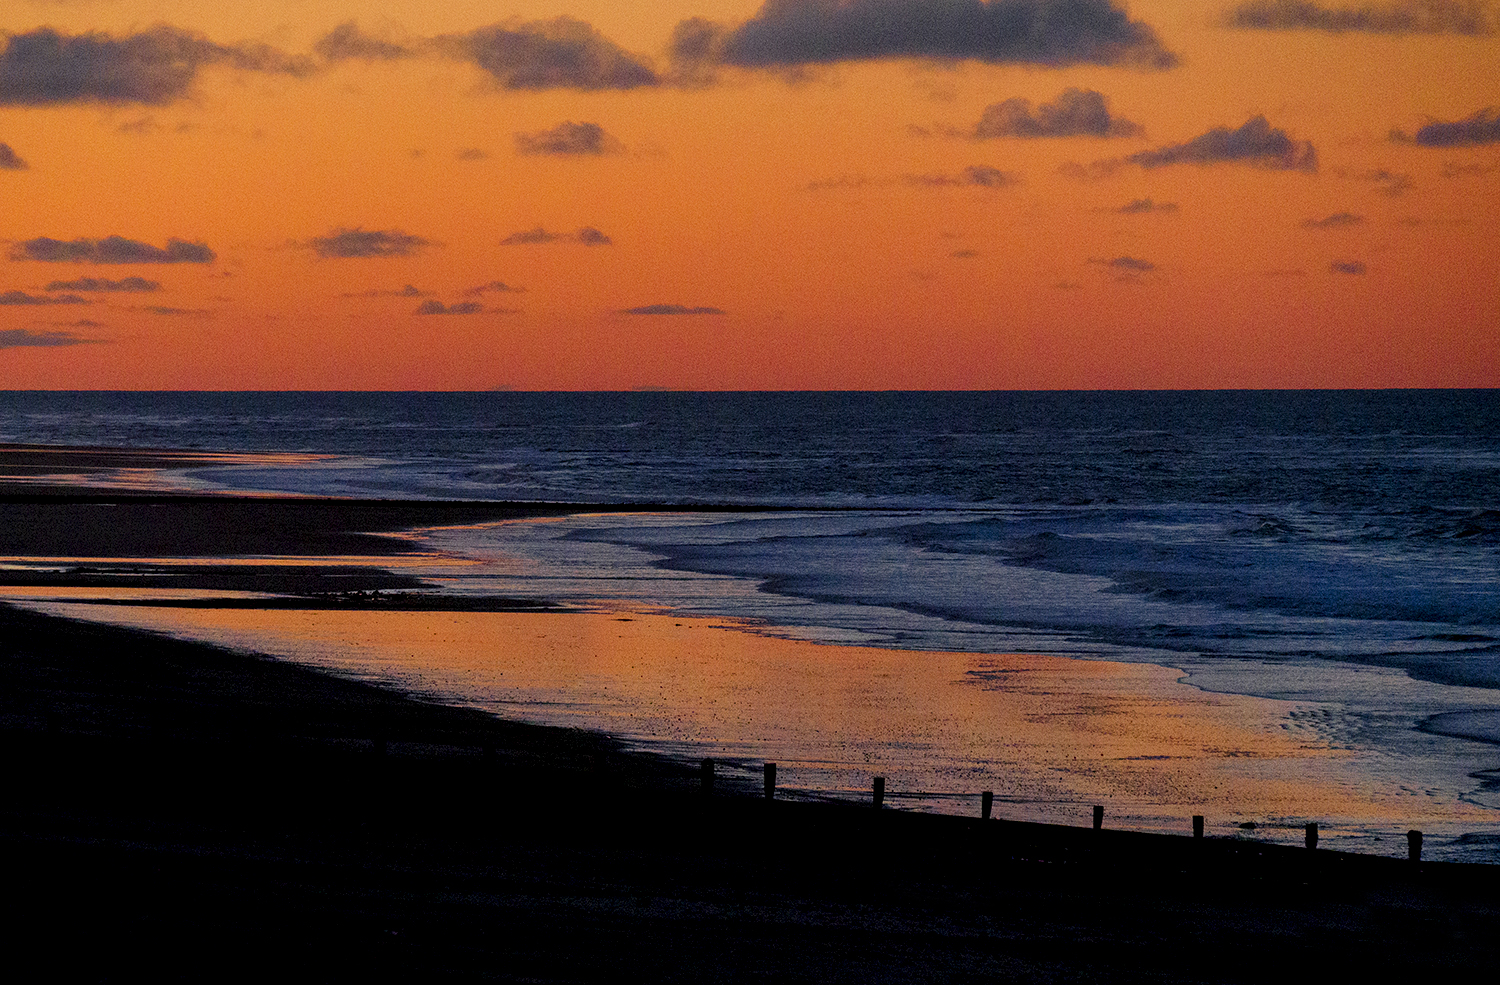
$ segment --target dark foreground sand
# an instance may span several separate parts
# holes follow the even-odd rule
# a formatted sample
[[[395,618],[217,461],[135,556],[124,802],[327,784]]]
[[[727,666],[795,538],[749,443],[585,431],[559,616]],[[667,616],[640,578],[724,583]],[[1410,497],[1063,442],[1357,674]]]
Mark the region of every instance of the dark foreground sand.
[[[1422,864],[1251,844],[912,814],[854,805],[766,802],[752,790],[701,792],[695,768],[621,751],[607,736],[498,721],[482,713],[443,708],[280,662],[0,606],[0,872],[11,915],[1,924],[8,966],[41,965],[49,977],[218,979],[273,975],[408,980],[435,977],[537,982],[670,981],[1267,981],[1322,972],[1395,980],[1492,973],[1500,956],[1500,873],[1495,867]],[[229,552],[372,553],[399,543],[360,532],[492,517],[497,507],[36,495],[34,490],[0,497],[0,554],[115,556]],[[323,593],[349,570],[302,568],[280,590]],[[109,564],[55,575],[62,580],[115,579]],[[215,588],[251,576],[221,571]]]

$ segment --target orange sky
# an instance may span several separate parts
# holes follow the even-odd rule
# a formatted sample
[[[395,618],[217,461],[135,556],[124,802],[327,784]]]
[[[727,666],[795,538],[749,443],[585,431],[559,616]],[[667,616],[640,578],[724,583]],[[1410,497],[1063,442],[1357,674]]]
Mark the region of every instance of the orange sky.
[[[497,4],[279,0],[226,5],[138,0],[14,0],[0,19],[0,388],[419,389],[692,389],[1493,386],[1500,378],[1500,5],[1415,0],[1345,6],[1264,0],[1231,24],[1236,2],[1083,0],[663,0],[632,5],[589,0]],[[1069,26],[1109,13],[1112,26],[1079,27],[1063,48],[995,25],[1004,6]],[[669,50],[675,25],[696,15],[718,23],[710,55],[692,66]],[[1068,107],[1103,106],[1113,137]],[[975,127],[991,117],[1015,124],[981,140]],[[882,32],[860,34],[874,14],[893,9]],[[319,39],[351,21],[341,49]],[[568,30],[588,59],[566,61]],[[502,243],[540,228],[552,241]]]

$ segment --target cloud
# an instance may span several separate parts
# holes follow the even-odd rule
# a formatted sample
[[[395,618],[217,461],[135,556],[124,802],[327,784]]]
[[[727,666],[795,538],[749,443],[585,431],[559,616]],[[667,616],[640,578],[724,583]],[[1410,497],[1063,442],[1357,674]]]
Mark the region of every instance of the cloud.
[[[373,289],[361,292],[350,292],[342,294],[341,297],[350,298],[383,298],[387,297],[408,298],[425,297],[429,292],[423,291],[408,283],[400,289]]]
[[[140,277],[132,276],[118,280],[90,277],[84,277],[72,280],[54,280],[45,287],[46,291],[118,292],[141,293],[161,290],[160,282],[149,280]]]
[[[1409,174],[1393,172],[1387,169],[1373,169],[1360,172],[1338,171],[1339,176],[1355,180],[1375,183],[1382,186],[1377,190],[1390,197],[1398,197],[1415,186]]]
[[[1092,259],[1088,261],[1132,274],[1148,272],[1156,269],[1156,265],[1150,261],[1126,255],[1122,255],[1111,259]]]
[[[1341,228],[1361,224],[1365,221],[1363,216],[1358,215],[1347,212],[1339,212],[1320,219],[1308,219],[1301,223],[1303,228],[1312,229],[1326,229]]]
[[[463,293],[470,296],[479,295],[487,292],[506,293],[524,293],[524,288],[512,286],[497,280],[468,289]]]
[[[332,62],[347,60],[390,61],[414,56],[417,52],[413,48],[394,42],[373,37],[361,31],[354,21],[342,23],[314,43],[314,51],[326,60]]]
[[[531,90],[574,89],[587,91],[625,90],[658,85],[662,80],[644,59],[626,52],[587,23],[561,15],[551,20],[527,22],[516,19],[463,34],[442,36],[433,40],[435,49],[448,56],[472,62],[491,76],[501,88],[509,90]]]
[[[927,187],[939,187],[970,186],[992,188],[1006,187],[1020,183],[1020,178],[1014,174],[993,167],[982,165],[974,165],[965,168],[959,175],[935,174],[916,175],[912,174],[902,176],[905,184]]]
[[[1177,203],[1166,202],[1158,203],[1148,197],[1133,200],[1115,210],[1117,213],[1126,215],[1156,213],[1172,213],[1178,211]]]
[[[606,133],[600,125],[591,122],[577,123],[567,121],[547,130],[514,133],[516,152],[523,155],[599,155],[618,152],[623,147],[615,138]]]
[[[1242,162],[1273,170],[1295,170],[1314,172],[1317,168],[1316,150],[1310,142],[1293,140],[1281,129],[1271,127],[1264,116],[1257,115],[1235,130],[1217,127],[1183,144],[1171,145],[1130,155],[1124,159],[1148,169],[1182,163],[1210,164],[1224,162]]]
[[[1391,140],[1429,147],[1452,147],[1475,146],[1500,142],[1500,108],[1487,107],[1462,120],[1450,122],[1434,121],[1419,128],[1414,135],[1408,136],[1403,131],[1395,130],[1391,132]]]
[[[610,237],[594,227],[582,227],[575,233],[557,233],[549,231],[543,227],[539,226],[532,229],[513,233],[500,241],[500,245],[535,245],[559,242],[572,242],[588,246],[609,245],[613,242]]]
[[[1153,29],[1129,16],[1111,0],[767,0],[754,17],[732,28],[697,17],[680,22],[674,30],[670,47],[673,62],[688,76],[700,78],[715,65],[755,68],[789,69],[844,62],[908,58],[979,61],[994,64],[1038,64],[1056,66],[1081,64],[1126,65],[1162,69],[1174,66],[1178,59],[1161,45]]]
[[[67,294],[55,297],[28,294],[19,290],[10,290],[0,294],[0,305],[10,306],[17,305],[89,304],[88,300],[75,294]]]
[[[651,304],[622,310],[618,313],[626,315],[725,315],[724,311],[715,307],[705,307],[699,306],[693,307],[676,304]]]
[[[54,347],[84,344],[87,340],[80,339],[69,333],[51,331],[38,333],[23,329],[0,330],[0,349],[27,347]]]
[[[470,147],[461,149],[455,153],[455,159],[463,161],[477,161],[486,159],[490,156],[483,150],[476,147]]]
[[[1363,275],[1367,273],[1367,267],[1363,262],[1356,260],[1349,261],[1335,261],[1330,264],[1330,271],[1334,273],[1353,275]]]
[[[217,255],[204,243],[170,239],[164,248],[114,235],[100,240],[81,238],[69,241],[40,237],[17,244],[12,250],[10,259],[46,262],[82,262],[98,264],[139,264],[212,263]]]
[[[1497,19],[1493,5],[1485,0],[1398,0],[1392,3],[1368,3],[1355,7],[1325,7],[1307,0],[1250,0],[1231,9],[1226,16],[1226,23],[1235,28],[1265,30],[1318,30],[1335,33],[1352,32],[1383,34],[1440,34],[1489,35],[1496,31]]]
[[[1067,88],[1051,103],[1039,104],[1033,114],[1030,102],[1022,98],[1013,98],[988,106],[972,132],[975,140],[1005,137],[1029,138],[1082,136],[1099,137],[1121,137],[1142,135],[1143,130],[1138,124],[1110,115],[1105,97],[1096,91]]]
[[[70,36],[45,27],[24,33],[6,35],[0,54],[0,105],[44,106],[71,103],[86,103],[166,105],[187,95],[201,65],[225,65],[241,70],[306,76],[314,69],[310,60],[291,57],[269,46],[250,44],[222,46],[197,33],[166,25],[160,25],[118,38],[102,31]]]
[[[8,144],[0,142],[0,169],[9,170],[24,170],[29,168],[29,164],[17,154]]]
[[[418,315],[467,315],[480,313],[485,310],[482,304],[473,301],[457,302],[448,306],[433,298],[422,303],[414,313]]]
[[[166,306],[139,306],[132,310],[142,311],[163,316],[177,316],[203,318],[212,317],[213,313],[210,309],[194,309]]]
[[[338,228],[325,237],[315,237],[307,244],[322,258],[404,257],[413,255],[431,243],[427,239],[397,230],[371,230]]]

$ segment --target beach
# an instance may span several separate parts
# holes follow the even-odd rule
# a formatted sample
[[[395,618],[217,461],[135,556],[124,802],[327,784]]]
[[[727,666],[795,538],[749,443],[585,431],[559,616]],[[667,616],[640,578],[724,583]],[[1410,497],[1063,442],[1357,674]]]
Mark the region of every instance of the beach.
[[[920,981],[1038,979],[1253,981],[1297,963],[1335,962],[1346,970],[1477,969],[1493,962],[1491,867],[1342,853],[1222,835],[1219,817],[1206,840],[1092,827],[1084,804],[1071,824],[1007,820],[1003,795],[992,819],[910,812],[896,796],[877,812],[865,794],[765,801],[754,761],[725,761],[706,795],[697,763],[645,752],[595,730],[539,726],[432,700],[252,653],[0,607],[5,739],[15,765],[3,815],[13,891],[31,905],[8,929],[20,948],[49,947],[68,968],[98,978],[145,966],[181,975],[225,968],[253,973],[295,962],[330,973],[435,974],[503,981],[604,981],[630,975],[665,980]],[[182,593],[183,610],[278,619],[278,605],[361,622],[435,605],[401,573],[402,541],[384,535],[409,527],[565,511],[551,507],[86,493],[8,489],[3,556],[92,559],[7,572],[9,581],[117,595],[129,588]],[[654,651],[676,631],[752,650],[774,670],[778,649],[812,645],[660,616],[550,610],[530,600],[453,603],[453,616],[497,618],[516,635],[568,620],[598,646],[606,629],[652,641],[615,650],[614,660]],[[1191,720],[1176,734],[1153,733],[1127,700],[1114,731],[1097,718],[1102,742],[1135,744],[1146,766],[1194,741]],[[1161,688],[1145,667],[1094,667],[1116,695]],[[1073,661],[1018,656],[996,672],[1057,676]],[[258,556],[276,546],[277,563],[233,564],[225,539]],[[1055,722],[1036,745],[1076,742]]]

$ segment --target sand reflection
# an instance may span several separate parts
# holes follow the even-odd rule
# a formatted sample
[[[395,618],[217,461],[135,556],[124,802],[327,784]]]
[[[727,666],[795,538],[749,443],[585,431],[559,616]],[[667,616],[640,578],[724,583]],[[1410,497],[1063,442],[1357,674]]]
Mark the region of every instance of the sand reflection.
[[[1391,773],[1390,754],[1335,748],[1298,722],[1323,713],[1318,704],[1206,693],[1180,683],[1178,671],[1157,666],[1039,656],[900,651],[828,645],[764,636],[724,621],[635,613],[537,613],[196,609],[29,602],[31,606],[73,617],[137,626],[280,656],[535,722],[603,730],[656,750],[739,762],[751,772],[764,760],[778,761],[781,786],[794,790],[861,796],[875,774],[884,775],[892,804],[976,814],[978,792],[993,789],[1001,816],[1083,824],[1090,804],[1104,804],[1112,823],[1142,829],[1185,830],[1191,814],[1207,815],[1212,833],[1229,834],[1242,820],[1258,823],[1257,836],[1299,837],[1302,820],[1318,819],[1331,839],[1390,831],[1392,853],[1407,827],[1455,832],[1493,823],[1493,812],[1462,801],[1474,765],[1455,757],[1448,778],[1414,789],[1381,778]]]

